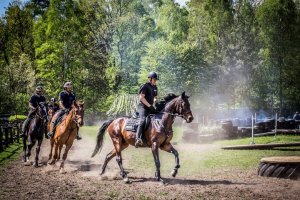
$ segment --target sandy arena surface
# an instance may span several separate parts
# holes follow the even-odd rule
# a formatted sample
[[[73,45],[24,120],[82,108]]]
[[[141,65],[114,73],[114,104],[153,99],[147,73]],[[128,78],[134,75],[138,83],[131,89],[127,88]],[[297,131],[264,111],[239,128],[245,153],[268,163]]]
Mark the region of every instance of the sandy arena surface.
[[[135,170],[129,168],[124,161],[124,167],[129,173],[131,184],[126,184],[121,180],[115,158],[110,162],[104,176],[99,176],[100,168],[106,153],[102,153],[102,158],[89,158],[94,147],[94,141],[84,137],[82,141],[75,141],[65,165],[66,169],[66,174],[59,174],[59,163],[53,166],[47,166],[47,155],[49,151],[49,140],[44,140],[40,158],[40,167],[26,166],[22,162],[21,156],[16,160],[11,162],[0,168],[0,199],[17,199],[21,200],[26,199],[244,199],[290,199],[299,199],[300,195],[300,181],[261,177],[257,176],[256,168],[248,171],[226,170],[211,171],[210,173],[197,174],[189,177],[184,177],[180,175],[180,169],[177,177],[173,178],[168,174],[162,174],[162,175],[167,184],[163,185],[155,181],[153,177],[154,173],[143,173],[143,169]],[[200,144],[199,156],[205,153],[205,149],[214,148],[208,144]],[[102,151],[107,152],[112,148],[111,144],[106,143]],[[197,146],[189,146],[197,151]]]

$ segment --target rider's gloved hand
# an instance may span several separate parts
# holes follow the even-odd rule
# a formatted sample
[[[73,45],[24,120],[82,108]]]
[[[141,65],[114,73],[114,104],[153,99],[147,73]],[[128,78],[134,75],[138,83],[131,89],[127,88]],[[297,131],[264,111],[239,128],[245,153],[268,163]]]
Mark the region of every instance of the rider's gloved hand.
[[[153,113],[157,110],[151,105],[149,108],[151,112],[152,113]]]

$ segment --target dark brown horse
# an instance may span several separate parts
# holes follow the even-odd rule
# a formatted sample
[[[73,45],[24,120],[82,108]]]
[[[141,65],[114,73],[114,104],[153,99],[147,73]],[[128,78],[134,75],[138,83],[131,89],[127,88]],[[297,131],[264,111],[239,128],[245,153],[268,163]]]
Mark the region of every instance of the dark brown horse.
[[[163,114],[160,127],[158,126],[152,121],[149,126],[144,132],[144,136],[146,140],[144,147],[151,147],[156,167],[156,171],[155,175],[157,180],[163,182],[161,178],[160,171],[160,163],[158,149],[166,151],[174,155],[176,164],[174,168],[171,173],[173,177],[175,177],[180,166],[178,153],[170,143],[173,135],[172,129],[172,125],[174,121],[176,116],[179,116],[186,120],[187,124],[193,121],[193,117],[192,113],[190,109],[190,104],[187,97],[184,92],[179,96],[172,97],[174,98],[167,103],[164,109],[162,112]],[[104,122],[98,133],[97,138],[97,143],[94,151],[92,157],[96,155],[102,147],[104,134],[107,129],[110,136],[113,142],[114,148],[111,152],[107,154],[106,158],[102,167],[101,176],[105,171],[106,167],[109,161],[115,156],[117,156],[116,160],[118,164],[121,171],[120,174],[125,182],[128,183],[129,181],[127,174],[124,169],[122,165],[122,160],[121,151],[128,147],[130,145],[134,146],[135,142],[135,133],[125,130],[125,125],[128,118],[117,118],[117,119]]]
[[[29,127],[28,131],[23,138],[23,152],[24,150],[23,161],[27,163],[25,164],[28,165],[32,163],[29,161],[29,159],[31,155],[31,150],[34,145],[35,145],[36,141],[38,141],[36,148],[36,153],[34,166],[38,168],[38,162],[40,149],[44,136],[45,130],[46,132],[46,127],[48,118],[48,114],[47,107],[46,103],[42,102],[38,104],[36,112],[30,124],[29,123]],[[27,139],[28,141],[28,150],[27,147]]]
[[[57,161],[60,159],[61,151],[64,144],[66,147],[64,152],[62,161],[60,165],[60,172],[63,173],[64,171],[64,163],[67,157],[69,151],[72,146],[75,139],[79,130],[79,127],[83,125],[84,109],[84,103],[82,102],[77,102],[79,103],[74,103],[67,115],[64,116],[61,123],[57,125],[55,132],[55,135],[50,139],[50,143],[51,147],[49,157],[49,164],[52,165]],[[54,154],[52,157],[53,147],[54,149]],[[52,119],[53,121],[55,117],[55,114]]]

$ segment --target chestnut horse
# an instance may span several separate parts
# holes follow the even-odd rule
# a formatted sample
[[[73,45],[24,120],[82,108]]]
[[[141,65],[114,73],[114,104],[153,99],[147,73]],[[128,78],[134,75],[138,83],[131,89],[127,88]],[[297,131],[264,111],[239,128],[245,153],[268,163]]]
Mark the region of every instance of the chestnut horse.
[[[80,103],[74,103],[69,111],[67,115],[63,116],[63,118],[61,123],[57,125],[54,136],[50,139],[51,149],[50,148],[49,160],[48,164],[53,165],[54,163],[60,159],[61,151],[64,144],[66,146],[60,167],[61,173],[65,172],[64,171],[64,163],[67,157],[68,152],[72,146],[80,127],[83,125],[84,107],[84,103],[82,102],[78,102]],[[52,158],[52,156],[53,146],[54,148],[54,154]],[[53,117],[52,120],[53,120],[57,117]]]
[[[185,95],[185,91],[179,96],[174,95],[173,99],[166,103],[164,110],[160,112],[163,113],[162,118],[160,125],[155,124],[153,120],[146,129],[143,134],[146,141],[146,145],[144,142],[144,147],[150,147],[152,151],[156,167],[156,174],[155,172],[156,180],[159,181],[164,182],[160,174],[160,162],[159,157],[158,148],[173,154],[175,156],[175,160],[176,164],[174,168],[171,173],[172,176],[175,177],[179,168],[180,168],[178,152],[174,148],[170,142],[172,138],[173,134],[172,129],[172,125],[174,121],[176,116],[179,116],[186,120],[187,124],[193,121],[193,117],[192,113],[190,109],[190,104],[188,100],[189,97]],[[115,156],[120,169],[120,174],[125,182],[125,183],[129,183],[129,179],[122,165],[122,160],[121,151],[128,147],[130,145],[135,145],[135,138],[136,134],[133,132],[125,130],[125,125],[128,118],[123,117],[112,120],[109,120],[103,123],[103,124],[99,130],[97,137],[96,146],[92,155],[92,157],[96,155],[102,147],[104,134],[107,129],[110,136],[113,142],[114,148],[111,152],[106,155],[106,158],[102,167],[101,176],[105,171],[106,167],[109,161]]]
[[[24,153],[23,157],[23,161],[26,162],[26,165],[31,164],[30,160],[29,162],[29,159],[31,155],[31,150],[34,145],[35,145],[36,141],[38,141],[36,148],[35,162],[33,166],[38,167],[38,163],[40,148],[41,147],[44,136],[45,130],[46,132],[46,127],[48,118],[48,114],[47,107],[46,103],[42,102],[40,102],[37,107],[36,109],[37,109],[35,114],[29,125],[29,128],[27,133],[23,138],[23,149]],[[27,147],[27,139],[28,141],[28,150]]]

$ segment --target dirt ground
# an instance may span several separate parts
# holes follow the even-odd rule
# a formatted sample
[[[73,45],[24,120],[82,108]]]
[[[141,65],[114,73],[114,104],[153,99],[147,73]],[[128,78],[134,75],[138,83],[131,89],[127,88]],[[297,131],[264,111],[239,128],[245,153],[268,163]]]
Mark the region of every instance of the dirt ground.
[[[21,156],[17,159],[0,168],[0,199],[73,199],[244,199],[299,199],[300,193],[300,181],[287,180],[274,178],[266,178],[257,176],[256,168],[248,171],[226,170],[221,170],[196,174],[190,177],[186,177],[180,176],[180,169],[177,177],[173,179],[170,175],[162,174],[167,184],[163,185],[155,181],[153,177],[154,173],[145,173],[142,168],[138,170],[129,168],[124,161],[124,167],[129,173],[129,177],[132,182],[131,184],[125,184],[120,178],[118,169],[114,159],[110,163],[104,176],[99,176],[100,168],[104,158],[99,159],[99,157],[91,159],[90,155],[95,144],[87,138],[75,143],[70,152],[66,166],[66,174],[60,174],[58,169],[59,163],[54,166],[47,166],[47,155],[49,151],[49,141],[44,140],[43,147],[41,154],[40,167],[26,166],[22,162]],[[213,147],[208,144],[202,144],[198,147],[204,150],[199,152],[199,154],[205,154],[205,150]],[[112,147],[106,144],[104,147],[107,151]],[[194,146],[191,148],[198,148]]]

